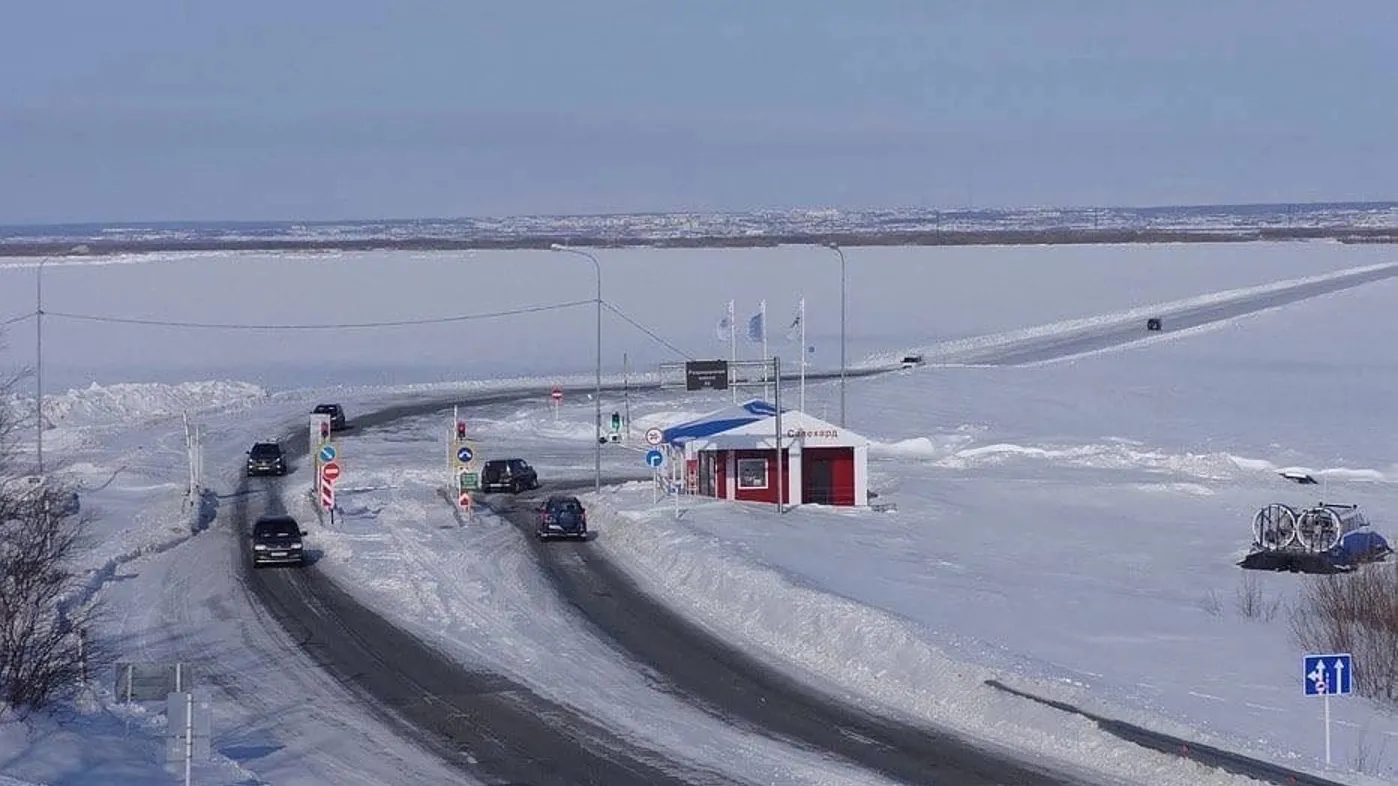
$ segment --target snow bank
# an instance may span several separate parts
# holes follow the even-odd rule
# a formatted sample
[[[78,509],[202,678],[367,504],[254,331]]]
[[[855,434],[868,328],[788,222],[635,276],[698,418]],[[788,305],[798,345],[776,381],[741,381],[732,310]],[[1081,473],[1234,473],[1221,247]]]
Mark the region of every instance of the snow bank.
[[[225,380],[210,380],[175,384],[147,383],[121,383],[104,386],[94,382],[87,387],[44,396],[44,420],[53,427],[94,426],[120,424],[129,425],[165,418],[187,412],[203,412],[259,402],[267,398],[265,389],[251,383]],[[8,404],[17,416],[26,417],[32,414],[35,399],[31,397],[12,396]]]
[[[1175,453],[1146,449],[1134,442],[1122,440],[1076,445],[1024,445],[1012,443],[995,443],[971,446],[972,437],[965,434],[945,434],[910,438],[892,442],[874,442],[869,446],[872,460],[921,460],[942,469],[973,470],[1024,462],[1044,462],[1060,467],[1100,470],[1142,470],[1188,476],[1206,480],[1227,480],[1260,473],[1273,474],[1284,471],[1307,473],[1319,478],[1348,482],[1389,483],[1398,478],[1394,470],[1341,467],[1322,469],[1279,465],[1268,460],[1235,455],[1227,452]]]
[[[1014,683],[1014,678],[977,665],[956,661],[927,641],[917,625],[886,612],[804,586],[773,569],[729,555],[724,544],[672,520],[666,507],[649,505],[650,490],[644,482],[585,496],[600,536],[596,542],[651,593],[720,636],[786,667],[804,673],[853,701],[876,705],[919,722],[930,723],[1068,766],[1128,775],[1134,784],[1217,784],[1250,782],[1117,740],[1085,720],[1006,696],[982,684],[990,678]],[[1051,686],[1035,684],[1029,690],[1051,695]],[[691,500],[687,507],[726,504]]]

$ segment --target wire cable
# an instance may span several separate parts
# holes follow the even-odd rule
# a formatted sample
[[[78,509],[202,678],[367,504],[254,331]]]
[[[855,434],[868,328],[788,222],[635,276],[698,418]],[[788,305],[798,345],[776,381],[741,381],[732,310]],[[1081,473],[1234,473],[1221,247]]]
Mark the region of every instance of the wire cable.
[[[688,360],[695,360],[693,356],[677,347],[627,315],[618,308],[603,299],[602,305],[619,317],[658,343],[666,347],[676,354]]]
[[[30,319],[36,316],[37,312],[29,312],[1,320],[0,321],[0,327],[6,326]]]
[[[581,300],[561,303],[524,307],[491,312],[416,319],[349,323],[254,324],[246,323],[212,323],[135,318],[50,311],[45,311],[45,316],[72,320],[121,324],[192,329],[264,331],[297,331],[367,329],[447,324],[561,310],[594,304],[595,300]]]

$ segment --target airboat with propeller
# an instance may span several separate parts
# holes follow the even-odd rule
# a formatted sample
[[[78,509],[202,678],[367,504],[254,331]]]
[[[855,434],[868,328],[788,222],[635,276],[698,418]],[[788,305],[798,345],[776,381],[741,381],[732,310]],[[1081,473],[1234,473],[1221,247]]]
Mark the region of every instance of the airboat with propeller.
[[[1327,503],[1322,501],[1309,508],[1298,508],[1282,503],[1269,503],[1254,515],[1252,549],[1237,565],[1245,569],[1318,574],[1332,574],[1354,571],[1362,565],[1386,560],[1393,550],[1381,535],[1371,529],[1367,516],[1354,504]],[[1289,471],[1281,473],[1283,477],[1303,485],[1317,484],[1310,474]]]

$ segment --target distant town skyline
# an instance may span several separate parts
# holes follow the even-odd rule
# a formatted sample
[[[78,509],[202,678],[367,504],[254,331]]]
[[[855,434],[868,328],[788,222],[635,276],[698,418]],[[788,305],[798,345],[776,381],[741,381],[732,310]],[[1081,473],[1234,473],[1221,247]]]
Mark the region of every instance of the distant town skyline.
[[[332,221],[802,209],[1120,207],[1392,201],[1398,156],[1388,137],[1398,120],[1388,32],[1398,25],[1398,4],[1366,0],[1319,4],[1298,0],[1225,0],[1146,4],[1067,0],[1051,4],[809,0],[796,6],[719,0],[701,5],[605,0],[581,6],[549,0],[515,3],[376,3],[360,0],[192,5],[161,0],[132,5],[58,0],[15,8],[0,47],[0,69],[19,76],[0,84],[0,217],[2,225],[187,221]]]

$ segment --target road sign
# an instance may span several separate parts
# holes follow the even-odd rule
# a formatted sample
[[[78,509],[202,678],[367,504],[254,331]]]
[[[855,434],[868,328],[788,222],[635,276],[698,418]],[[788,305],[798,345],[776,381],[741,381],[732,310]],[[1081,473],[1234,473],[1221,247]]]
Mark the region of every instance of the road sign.
[[[659,445],[663,440],[663,431],[658,428],[650,428],[645,432],[644,437],[646,442],[651,445]]]
[[[337,455],[337,450],[333,444],[328,443],[321,446],[318,453],[318,457],[321,462],[326,463],[333,462]]]
[[[341,467],[337,462],[331,461],[323,465],[321,472],[326,483],[330,484],[334,484],[341,475]]]
[[[320,501],[322,510],[327,511],[333,511],[335,503],[334,484],[328,483],[322,483],[320,493]]]
[[[458,503],[462,509],[469,509],[472,504],[472,498],[470,492],[463,492],[459,494]]]
[[[470,447],[462,445],[458,448],[456,454],[458,460],[463,464],[470,463],[474,455]]]
[[[1352,656],[1348,653],[1316,655],[1305,656],[1303,663],[1303,688],[1305,696],[1350,695],[1352,691]]]
[[[645,455],[645,461],[648,466],[654,469],[660,467],[664,462],[664,456],[662,452],[655,449],[650,449]]]
[[[558,402],[562,400],[563,396],[563,393],[562,389],[558,387],[554,387],[551,392],[551,397],[554,402]]]
[[[463,494],[470,491],[476,491],[480,489],[480,476],[479,472],[473,471],[461,471],[458,476],[459,491]]]

